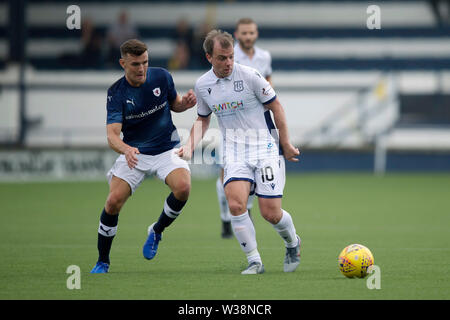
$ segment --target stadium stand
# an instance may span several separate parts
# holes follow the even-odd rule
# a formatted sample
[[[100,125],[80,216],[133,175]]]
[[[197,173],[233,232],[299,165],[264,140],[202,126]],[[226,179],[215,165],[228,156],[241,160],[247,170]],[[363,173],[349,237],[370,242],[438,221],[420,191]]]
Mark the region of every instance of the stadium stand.
[[[153,1],[135,0],[125,3],[117,0],[77,1],[81,9],[82,22],[90,21],[101,44],[100,50],[103,61],[90,64],[78,60],[83,51],[82,34],[86,29],[70,30],[66,28],[67,2],[60,0],[29,0],[26,8],[27,26],[26,51],[27,55],[28,123],[34,124],[24,144],[31,147],[106,147],[104,136],[104,93],[112,80],[121,76],[119,65],[107,63],[108,48],[106,40],[108,29],[117,19],[120,12],[126,11],[139,36],[150,48],[151,65],[168,67],[174,75],[178,90],[182,92],[192,87],[195,80],[208,66],[201,51],[201,34],[208,28],[216,27],[232,32],[239,17],[249,16],[259,24],[258,46],[271,51],[274,74],[273,81],[292,117],[289,124],[298,145],[307,145],[313,148],[337,147],[323,132],[335,133],[324,119],[350,105],[356,106],[360,101],[384,83],[392,83],[396,92],[391,104],[395,115],[389,119],[390,127],[381,133],[388,134],[385,143],[388,149],[403,150],[450,150],[450,21],[444,14],[437,17],[433,1],[381,1],[376,3],[381,8],[381,29],[367,29],[368,6],[375,3],[365,1],[238,1]],[[8,94],[18,88],[17,67],[9,53],[16,37],[11,33],[9,1],[0,0],[0,93],[0,103],[12,106],[18,100]],[[171,68],[170,60],[177,47],[177,25],[184,18],[191,29],[191,58],[187,66],[179,70]],[[13,140],[16,135],[9,132],[17,129],[18,110],[12,108],[0,122],[0,143]],[[338,147],[348,148],[359,147],[374,148],[376,136],[366,137],[357,134],[359,124],[351,123],[353,137]],[[178,127],[188,127],[194,115],[188,112],[178,120]],[[320,132],[310,139],[306,138],[311,132]],[[374,165],[363,161],[362,167]],[[313,167],[320,166],[321,161],[317,160]],[[442,8],[450,8],[445,0]]]
[[[450,25],[439,26],[427,1],[385,1],[381,3],[382,17],[382,27],[379,31],[366,29],[367,7],[370,2],[352,1],[320,1],[316,2],[292,1],[274,3],[269,1],[218,1],[213,4],[206,1],[159,1],[148,3],[144,1],[127,2],[127,10],[140,35],[152,47],[152,58],[155,65],[166,66],[174,49],[175,25],[182,16],[195,27],[207,19],[213,25],[232,32],[236,19],[244,12],[256,20],[260,27],[260,45],[272,52],[274,70],[437,70],[450,67]],[[28,4],[28,40],[27,51],[31,64],[38,69],[63,69],[68,67],[61,57],[68,53],[76,54],[81,52],[80,30],[67,30],[65,23],[67,3],[63,1],[33,1]],[[104,40],[109,25],[113,22],[124,6],[119,1],[79,1],[84,19],[90,18]],[[5,61],[7,49],[6,28],[4,23],[0,28],[0,55]],[[6,3],[0,6],[0,15],[6,19]],[[197,65],[191,64],[188,69],[198,69]],[[103,66],[90,66],[97,69]],[[78,68],[87,68],[84,64]]]

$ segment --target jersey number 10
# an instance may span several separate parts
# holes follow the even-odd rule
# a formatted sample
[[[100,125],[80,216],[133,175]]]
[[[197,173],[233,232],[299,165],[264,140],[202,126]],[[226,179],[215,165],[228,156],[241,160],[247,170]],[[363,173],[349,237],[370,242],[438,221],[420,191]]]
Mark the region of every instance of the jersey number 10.
[[[268,167],[261,168],[261,178],[263,183],[265,183],[267,181],[269,182],[274,180],[274,176],[272,167],[270,166],[266,166]]]

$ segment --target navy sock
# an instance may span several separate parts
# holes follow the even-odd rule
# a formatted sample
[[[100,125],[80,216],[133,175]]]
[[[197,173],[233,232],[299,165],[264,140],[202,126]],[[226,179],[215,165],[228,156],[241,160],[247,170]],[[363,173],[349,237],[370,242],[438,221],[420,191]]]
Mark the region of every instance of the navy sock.
[[[165,228],[167,227],[177,218],[187,201],[183,201],[176,199],[173,193],[170,193],[165,202],[163,210],[158,220],[153,227],[154,233],[162,233]]]
[[[98,232],[98,241],[97,246],[99,254],[98,262],[104,262],[110,264],[110,260],[109,256],[111,248],[112,242],[114,238],[117,231],[118,219],[118,214],[114,215],[108,214],[104,208],[101,214]]]

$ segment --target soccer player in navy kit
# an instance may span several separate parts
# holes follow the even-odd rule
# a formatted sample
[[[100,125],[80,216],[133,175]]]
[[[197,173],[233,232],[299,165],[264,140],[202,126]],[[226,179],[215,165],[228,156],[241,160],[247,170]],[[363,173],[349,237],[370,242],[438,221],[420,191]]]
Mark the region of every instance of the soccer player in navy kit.
[[[171,111],[182,112],[196,105],[196,97],[192,90],[183,96],[177,94],[171,75],[163,68],[148,67],[148,53],[146,45],[137,39],[131,39],[122,44],[120,63],[125,72],[124,76],[117,81],[109,88],[107,98],[107,138],[110,147],[120,155],[107,175],[110,187],[109,193],[101,215],[98,231],[98,246],[99,258],[91,273],[105,273],[109,271],[110,260],[109,256],[112,242],[117,230],[119,212],[129,197],[141,183],[147,174],[155,174],[168,185],[172,192],[166,199],[159,219],[148,228],[148,237],[143,247],[143,256],[150,260],[155,256],[163,230],[171,224],[181,212],[188,198],[190,190],[190,171],[187,162],[175,155],[174,149],[180,142],[176,129],[172,121]],[[123,139],[119,136],[123,132]]]

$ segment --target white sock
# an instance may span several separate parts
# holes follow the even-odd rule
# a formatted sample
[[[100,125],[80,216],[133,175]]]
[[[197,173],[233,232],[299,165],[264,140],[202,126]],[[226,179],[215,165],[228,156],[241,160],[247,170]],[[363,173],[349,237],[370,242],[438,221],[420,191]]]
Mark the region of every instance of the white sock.
[[[259,253],[257,249],[255,249],[248,253],[246,253],[247,260],[249,265],[250,264],[253,262],[258,262],[262,264],[261,258]]]
[[[219,177],[216,182],[216,189],[220,210],[220,216],[222,221],[227,222],[231,221],[231,214],[229,210],[228,204],[225,193],[222,181],[221,181],[220,177]]]
[[[273,226],[278,233],[283,239],[285,243],[286,247],[291,248],[297,246],[298,242],[295,227],[293,223],[291,215],[286,211],[282,209],[282,217],[278,223],[274,225]]]
[[[250,209],[252,209],[253,205],[253,201],[255,196],[255,194],[251,195],[249,195],[247,205],[247,210]]]
[[[253,262],[261,262],[261,258],[257,248],[256,238],[256,234],[254,226],[248,214],[248,210],[242,214],[238,216],[231,216],[231,223],[235,236],[239,243],[242,249],[246,255],[249,264]]]

